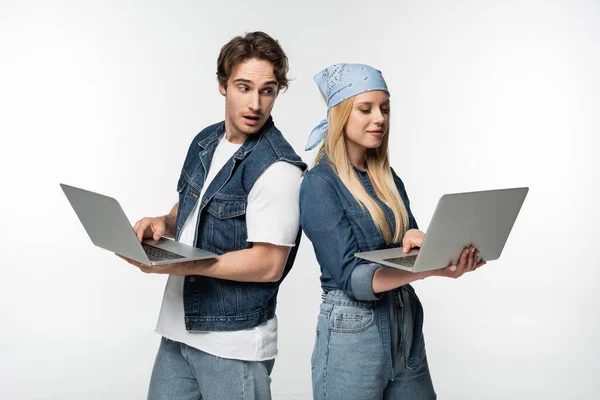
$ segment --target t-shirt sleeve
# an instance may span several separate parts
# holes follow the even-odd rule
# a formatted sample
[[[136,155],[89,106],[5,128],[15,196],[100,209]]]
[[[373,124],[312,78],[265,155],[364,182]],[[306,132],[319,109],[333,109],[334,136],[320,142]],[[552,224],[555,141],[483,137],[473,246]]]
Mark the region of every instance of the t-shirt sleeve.
[[[269,166],[257,180],[249,194],[246,215],[246,221],[248,237],[247,242],[264,242],[282,246],[293,246],[299,229],[299,191],[303,173],[299,167],[284,161],[280,161]]]

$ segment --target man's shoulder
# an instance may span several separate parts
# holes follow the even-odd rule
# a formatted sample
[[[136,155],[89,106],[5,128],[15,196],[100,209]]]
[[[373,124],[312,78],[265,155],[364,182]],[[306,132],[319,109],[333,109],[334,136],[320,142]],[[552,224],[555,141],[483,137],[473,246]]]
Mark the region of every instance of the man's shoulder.
[[[302,161],[301,157],[298,155],[291,145],[283,135],[279,129],[274,125],[264,133],[264,142],[268,145],[269,149],[273,151],[277,158],[281,160]]]
[[[299,184],[303,176],[303,171],[295,165],[288,162],[281,160],[283,161],[277,161],[272,164],[266,168],[257,181],[263,181],[276,182],[276,184],[284,184],[287,182],[296,182]]]

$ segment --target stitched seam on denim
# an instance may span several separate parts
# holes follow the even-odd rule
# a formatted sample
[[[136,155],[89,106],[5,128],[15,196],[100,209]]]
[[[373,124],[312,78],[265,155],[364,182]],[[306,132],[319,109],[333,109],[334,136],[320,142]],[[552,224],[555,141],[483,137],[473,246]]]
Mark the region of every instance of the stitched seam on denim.
[[[181,354],[186,361],[193,375],[197,382],[198,382],[197,374],[196,373],[193,363],[191,362],[191,358],[189,355],[191,347],[183,343],[180,343]],[[202,397],[201,394],[199,383],[198,383],[199,391],[198,395],[200,396],[195,400],[199,400]],[[183,346],[185,346],[185,356],[183,353]]]
[[[341,306],[348,306],[355,307],[363,309],[372,309],[376,307],[376,305],[370,305],[362,304],[358,302],[340,300],[330,299],[326,299],[325,302],[329,304]]]
[[[220,193],[216,193],[213,197],[213,199],[230,201],[233,200],[242,201],[246,202],[247,200],[247,196],[245,195],[240,196],[236,195],[228,195]]]
[[[267,142],[268,142],[271,149],[279,160],[281,158],[281,154],[276,147],[273,142],[271,137],[269,137],[273,134],[271,130],[267,131],[269,132],[265,132],[264,136],[266,137]]]
[[[198,133],[194,139],[197,143],[199,147],[205,148],[216,139],[211,136],[216,135],[216,138],[220,138],[224,133],[225,123],[226,122],[223,121],[210,125]],[[202,139],[198,139],[198,136],[202,135],[204,132],[204,136]],[[214,128],[209,132],[205,132],[211,127]]]
[[[226,213],[221,213],[220,215],[216,212],[211,212],[210,208],[206,211],[214,217],[220,219],[220,220],[225,219],[233,218],[235,217],[244,215],[246,212],[246,210],[240,211],[234,211]]]
[[[241,315],[231,316],[198,316],[188,317],[192,321],[201,321],[205,322],[214,321],[227,321],[231,320],[236,321],[242,321],[250,319],[249,317],[257,318],[266,311],[276,307],[276,301],[272,305],[262,308],[254,312]]]
[[[330,181],[328,177],[316,174],[316,173],[311,174],[309,173],[313,170],[306,174],[304,179],[306,180],[307,178],[312,177],[318,178],[322,180],[327,183],[336,194],[337,194],[340,206],[343,210],[342,200],[336,188],[334,183]],[[335,171],[332,170],[332,171],[335,175]]]
[[[373,324],[375,319],[374,317],[374,313],[372,313],[372,317],[368,324],[365,327],[361,328],[352,329],[338,328],[332,327],[331,330],[332,332],[341,333],[359,333],[364,331],[371,327]]]
[[[241,361],[240,359],[241,364],[242,362],[243,376],[242,393],[244,400],[247,400],[247,391],[248,393],[247,386],[247,382],[248,376],[247,365],[245,361]]]
[[[182,176],[183,174],[186,181],[189,185],[193,187],[199,191],[202,191],[202,188],[195,184],[189,175],[184,171],[186,170],[182,170]]]
[[[316,363],[318,355],[319,343],[319,331],[317,326],[316,333],[316,338],[314,347],[315,347],[313,351],[314,353],[311,358],[311,368],[313,371],[316,366]]]
[[[328,382],[327,373],[327,368],[329,360],[329,350],[330,346],[331,332],[327,328],[327,336],[328,334],[327,341],[327,345],[325,349],[325,359],[323,365],[323,395],[325,400],[327,400],[327,386]],[[327,323],[327,327],[328,328],[329,322],[328,320]]]

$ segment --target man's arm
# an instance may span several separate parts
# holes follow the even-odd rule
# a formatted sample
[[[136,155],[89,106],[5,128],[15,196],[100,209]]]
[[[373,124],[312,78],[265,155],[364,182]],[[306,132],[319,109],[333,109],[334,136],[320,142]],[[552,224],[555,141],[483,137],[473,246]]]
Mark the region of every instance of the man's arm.
[[[279,280],[283,273],[291,247],[257,242],[252,248],[235,251],[210,259],[157,266],[148,266],[129,259],[125,259],[145,272],[178,275],[201,275],[230,280],[248,282],[275,282]],[[148,217],[142,218],[133,226],[140,242],[148,237],[158,241],[162,236],[174,237],[176,229],[176,219],[178,208],[178,202],[167,215],[152,218]]]
[[[281,279],[291,247],[287,246],[279,246],[268,243],[255,243],[252,248],[229,252],[211,259],[199,260],[156,266],[149,266],[122,256],[117,255],[146,273],[153,273],[175,275],[199,275],[241,282],[276,282]]]
[[[285,162],[278,162],[268,168],[256,183],[248,197],[246,220],[248,231],[248,241],[253,242],[253,247],[226,253],[212,259],[202,260],[152,267],[132,262],[144,272],[178,275],[200,275],[236,281],[251,282],[276,282],[281,279],[289,254],[299,230],[299,216],[298,195],[302,172],[299,168]],[[177,204],[169,215],[172,214],[173,224],[169,223],[169,216],[165,216],[165,225],[174,226],[174,219],[176,215]]]
[[[252,248],[233,251],[222,255],[212,259],[194,261],[189,263],[182,271],[184,275],[200,275],[229,280],[247,282],[276,282],[280,280],[284,271],[287,260],[291,247],[287,246],[279,246],[268,243],[254,243]]]

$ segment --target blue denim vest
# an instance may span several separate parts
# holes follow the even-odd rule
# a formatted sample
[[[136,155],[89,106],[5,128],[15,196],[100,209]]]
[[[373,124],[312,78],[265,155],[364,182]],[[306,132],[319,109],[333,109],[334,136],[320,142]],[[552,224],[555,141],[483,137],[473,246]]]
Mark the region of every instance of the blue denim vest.
[[[269,118],[260,132],[249,136],[241,147],[217,174],[201,200],[199,196],[215,150],[225,131],[225,123],[221,122],[207,127],[196,136],[188,151],[177,187],[179,194],[179,206],[176,222],[176,239],[179,240],[182,229],[196,203],[200,201],[196,231],[195,246],[218,254],[252,247],[252,243],[246,242],[247,234],[245,218],[247,197],[256,181],[269,166],[278,161],[286,161],[299,167],[304,171],[306,166]],[[279,285],[292,267],[299,246],[300,230],[287,261],[282,278],[277,282],[239,282],[201,276],[186,276],[183,295],[186,329],[194,331],[235,331],[255,327],[274,317]]]
[[[369,251],[401,246],[401,243],[387,245],[367,210],[358,203],[333,169],[326,156],[305,175],[300,192],[301,218],[301,225],[313,245],[317,259],[321,268],[321,285],[325,293],[341,290],[351,298],[356,298],[352,284],[353,274],[359,265],[371,263],[352,256],[357,252]],[[423,311],[421,304],[412,286],[407,284],[392,291],[378,296],[379,300],[363,301],[373,308],[376,314],[389,373],[393,376],[392,348],[390,326],[391,321],[390,306],[403,307],[402,296],[410,300],[413,315],[412,322],[413,339],[407,361],[407,368],[416,368],[421,354]],[[383,210],[387,221],[393,232],[396,226],[392,210],[376,195],[367,172],[354,167],[357,177],[367,192]],[[418,227],[410,208],[410,203],[403,183],[392,169],[394,181],[408,213],[409,221],[408,229],[417,229]],[[365,275],[369,282],[365,282],[370,288],[372,275]],[[386,267],[375,263],[375,267]]]

